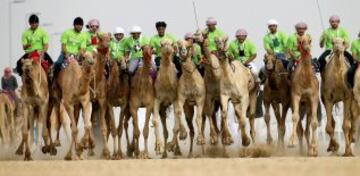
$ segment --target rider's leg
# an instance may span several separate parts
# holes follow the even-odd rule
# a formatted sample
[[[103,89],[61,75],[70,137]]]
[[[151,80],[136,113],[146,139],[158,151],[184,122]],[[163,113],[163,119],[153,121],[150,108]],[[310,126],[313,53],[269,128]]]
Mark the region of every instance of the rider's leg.
[[[326,58],[329,54],[330,56],[331,50],[325,50],[321,55],[318,60],[321,73],[323,71],[326,65]]]

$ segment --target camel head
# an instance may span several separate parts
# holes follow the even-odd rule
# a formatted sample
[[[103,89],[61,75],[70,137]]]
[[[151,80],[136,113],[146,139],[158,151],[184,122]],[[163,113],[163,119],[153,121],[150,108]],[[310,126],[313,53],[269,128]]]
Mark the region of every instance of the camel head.
[[[194,35],[195,39],[196,42],[203,43],[206,38],[207,40],[207,34],[206,34],[199,30],[198,29]]]
[[[94,56],[92,52],[87,52],[84,54],[84,58],[82,62],[83,62],[83,65],[94,65],[95,61]]]
[[[40,63],[39,63],[32,59],[23,59],[21,60],[22,64],[23,75],[26,79],[30,79],[34,78],[35,74],[39,74],[39,72],[41,68]]]
[[[305,35],[301,36],[298,36],[297,39],[298,44],[298,48],[300,52],[300,53],[305,54],[310,54],[311,48],[311,39],[309,35]]]
[[[178,54],[180,58],[183,62],[186,61],[187,58],[191,58],[191,54],[192,54],[190,51],[191,47],[190,43],[185,40],[179,40],[177,43]]]
[[[101,32],[97,34],[98,40],[99,38],[98,48],[109,48],[110,43],[111,39],[111,33],[101,33]]]
[[[142,48],[144,63],[149,64],[151,64],[152,54],[152,50],[151,46],[147,45],[143,46]]]
[[[160,44],[161,46],[161,54],[164,56],[171,56],[174,52],[174,45],[172,41],[167,39],[163,40],[162,40]]]
[[[264,57],[264,61],[266,69],[266,70],[271,71],[275,69],[276,63],[276,56],[273,54],[265,54]]]
[[[224,53],[227,49],[227,45],[228,37],[226,36],[222,37],[219,37],[215,38],[216,47],[218,48],[218,51],[223,51]]]
[[[207,60],[207,58],[203,58],[202,61],[202,62],[205,66],[205,69],[210,71],[212,74],[214,78],[220,78],[222,73],[221,70],[219,60],[214,54],[210,54],[210,56]]]
[[[334,38],[332,42],[333,44],[333,52],[337,54],[339,54],[344,53],[345,49],[345,41],[343,39],[339,38]]]

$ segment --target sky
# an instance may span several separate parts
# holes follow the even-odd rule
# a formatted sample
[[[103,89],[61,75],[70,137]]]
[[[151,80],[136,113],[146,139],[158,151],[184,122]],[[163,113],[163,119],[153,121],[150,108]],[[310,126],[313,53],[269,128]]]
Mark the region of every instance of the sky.
[[[93,18],[99,18],[102,31],[112,32],[116,26],[120,26],[128,30],[133,25],[138,25],[142,27],[144,36],[150,37],[156,33],[154,23],[159,20],[165,20],[168,24],[167,32],[171,33],[178,38],[182,38],[185,33],[191,31],[195,31],[197,27],[194,14],[193,4],[194,0],[134,0],[130,1],[118,0],[104,0],[100,1],[90,0],[63,0],[59,1],[51,0],[26,0],[22,3],[14,3],[14,0],[0,0],[0,39],[0,44],[1,52],[3,56],[0,60],[0,65],[1,75],[3,68],[11,63],[14,68],[17,59],[23,55],[21,43],[21,34],[28,26],[28,16],[32,13],[39,13],[40,23],[48,32],[50,36],[49,53],[55,61],[60,53],[60,34],[67,29],[72,27],[72,22],[75,17],[80,16],[84,18],[85,22]],[[253,0],[249,1],[237,0],[197,0],[195,1],[200,28],[204,28],[207,17],[215,17],[218,21],[218,27],[228,34],[231,40],[233,40],[235,31],[239,28],[243,28],[247,29],[249,34],[248,39],[252,40],[256,45],[258,52],[256,63],[261,66],[264,52],[262,39],[268,30],[266,24],[269,19],[275,18],[279,23],[279,29],[289,34],[294,33],[294,24],[300,21],[306,22],[309,27],[308,32],[313,36],[313,55],[316,56],[322,54],[318,44],[321,33],[323,29],[329,26],[328,21],[329,15],[338,14],[341,18],[341,25],[349,31],[352,40],[356,39],[357,34],[360,30],[358,8],[360,5],[360,0],[348,0],[344,1],[336,0],[318,0],[322,15],[323,27],[317,4],[317,0],[301,0],[297,1],[289,0]],[[10,59],[9,49],[10,37],[12,42],[11,52],[12,58]],[[9,23],[9,7],[11,7],[11,20]],[[12,29],[10,34],[9,32],[10,24]]]

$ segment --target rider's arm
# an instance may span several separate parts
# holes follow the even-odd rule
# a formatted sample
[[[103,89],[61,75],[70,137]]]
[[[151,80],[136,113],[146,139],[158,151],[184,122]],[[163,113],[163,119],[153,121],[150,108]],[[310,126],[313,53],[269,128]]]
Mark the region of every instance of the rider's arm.
[[[14,86],[14,91],[18,88],[18,84],[16,78],[14,77],[12,77]]]
[[[265,49],[268,54],[274,54],[273,50],[271,49],[270,42],[267,36],[265,36],[263,40],[264,46]]]
[[[23,49],[23,50],[27,50],[30,46],[31,48],[31,45],[27,39],[25,32],[22,34],[22,40],[21,38]]]
[[[325,43],[325,32],[323,32],[322,36],[321,34],[320,43],[320,48],[323,48]]]
[[[243,64],[246,65],[250,63],[254,60],[255,60],[255,59],[257,55],[258,54],[254,54]]]
[[[4,80],[5,82],[4,77],[2,77],[1,80],[1,89],[5,90],[3,89],[5,89],[5,85]]]

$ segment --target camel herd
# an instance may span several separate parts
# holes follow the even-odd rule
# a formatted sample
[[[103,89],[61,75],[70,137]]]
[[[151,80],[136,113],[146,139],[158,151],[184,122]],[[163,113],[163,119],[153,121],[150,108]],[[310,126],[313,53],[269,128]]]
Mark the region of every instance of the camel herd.
[[[59,135],[61,126],[71,126],[70,146],[64,160],[81,159],[85,149],[89,155],[94,155],[95,141],[94,126],[99,125],[103,144],[102,157],[108,159],[124,159],[121,140],[123,132],[125,132],[127,147],[126,155],[130,157],[149,158],[148,143],[150,118],[155,132],[155,153],[166,159],[170,151],[177,155],[181,155],[179,141],[187,138],[188,133],[183,121],[184,116],[189,130],[190,146],[188,156],[193,157],[193,142],[196,133],[196,144],[202,146],[202,154],[204,154],[205,134],[205,121],[209,120],[210,130],[209,144],[217,145],[219,136],[224,147],[233,144],[234,140],[229,129],[228,105],[232,102],[241,134],[241,142],[244,147],[256,143],[255,115],[259,85],[255,76],[242,63],[227,56],[227,38],[217,38],[216,42],[218,50],[212,53],[208,49],[209,41],[201,34],[197,35],[203,54],[201,62],[205,69],[205,75],[201,75],[192,60],[193,51],[191,45],[187,41],[181,40],[176,43],[166,40],[161,41],[161,65],[156,74],[151,68],[152,60],[152,49],[148,46],[143,46],[143,66],[137,69],[134,75],[129,75],[120,63],[109,58],[109,48],[110,36],[103,32],[99,37],[97,52],[88,52],[81,58],[71,57],[67,59],[67,67],[61,70],[55,79],[50,81],[38,61],[29,59],[23,60],[23,70],[21,96],[23,113],[22,140],[15,154],[24,155],[24,160],[32,160],[30,147],[33,141],[34,122],[37,122],[37,139],[36,143],[43,153],[55,155],[60,144]],[[277,142],[280,149],[285,147],[285,122],[288,109],[292,110],[292,127],[288,147],[295,147],[299,142],[300,150],[304,150],[303,137],[305,133],[308,156],[318,156],[317,136],[318,120],[316,115],[320,96],[325,106],[327,118],[326,131],[330,137],[328,152],[338,152],[339,145],[334,136],[335,122],[332,115],[332,107],[340,101],[344,101],[344,115],[343,130],[345,138],[345,156],[353,156],[351,145],[355,140],[358,111],[360,104],[360,83],[356,82],[353,90],[346,85],[346,72],[349,66],[345,61],[343,40],[339,39],[334,40],[334,50],[322,75],[321,88],[311,64],[311,39],[305,35],[298,38],[299,49],[301,57],[293,72],[288,73],[281,62],[274,55],[266,54],[264,60],[267,77],[264,87],[265,122],[267,129],[267,144],[273,143],[270,127],[270,106],[272,106],[277,121],[278,135]],[[3,144],[14,142],[15,125],[14,105],[5,95],[0,94],[0,137]],[[145,125],[141,132],[139,126],[138,112],[138,108],[146,108]],[[177,70],[172,61],[175,54],[180,58],[182,65],[182,75],[177,78]],[[166,122],[168,117],[173,117],[173,137],[170,141]],[[306,108],[306,126],[302,127],[300,112],[301,105]],[[83,118],[84,135],[80,140],[78,125],[80,114]],[[118,127],[115,122],[114,106],[121,109]],[[142,132],[144,139],[144,151],[140,151],[139,138]],[[128,133],[129,120],[132,119],[133,131],[132,139]],[[108,141],[110,136],[114,139],[112,153],[109,149]],[[218,128],[216,112],[221,111],[221,124]],[[247,118],[249,119],[250,132],[246,132]],[[356,71],[355,80],[360,80],[360,72]],[[57,131],[56,139],[52,139],[52,131]],[[169,109],[172,104],[174,108],[174,117]],[[70,121],[64,120],[64,112],[68,115]],[[159,131],[162,124],[163,137]],[[50,118],[55,113],[55,120]],[[197,124],[194,129],[193,120]]]

